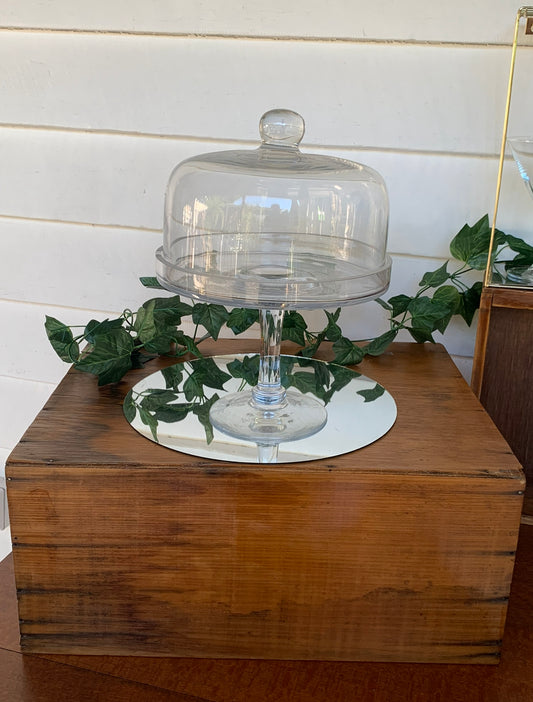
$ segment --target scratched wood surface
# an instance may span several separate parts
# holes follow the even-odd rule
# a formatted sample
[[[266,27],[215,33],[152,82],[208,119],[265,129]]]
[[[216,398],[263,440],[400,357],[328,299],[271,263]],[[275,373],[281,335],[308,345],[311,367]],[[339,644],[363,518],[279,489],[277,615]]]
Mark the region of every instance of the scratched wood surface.
[[[7,472],[23,650],[40,652],[188,656],[198,657],[496,663],[499,655],[517,539],[524,482],[520,466],[442,348],[398,343],[385,356],[365,362],[361,369],[390,389],[398,404],[398,422],[384,438],[360,451],[326,461],[266,466],[222,463],[184,455],[155,445],[136,434],[122,418],[121,398],[142,373],[135,371],[121,384],[98,391],[92,377],[71,371],[8,460]]]
[[[531,583],[533,572],[533,526],[521,526],[500,664],[496,666],[350,662],[201,659],[157,657],[52,655],[40,656],[21,654],[18,644],[18,618],[12,556],[0,563],[0,601],[3,607],[0,622],[0,668],[2,672],[2,693],[6,702],[49,702],[137,700],[151,702],[170,699],[179,702],[309,702],[375,702],[425,702],[429,700],[452,700],[456,702],[522,702],[533,698],[533,590]]]

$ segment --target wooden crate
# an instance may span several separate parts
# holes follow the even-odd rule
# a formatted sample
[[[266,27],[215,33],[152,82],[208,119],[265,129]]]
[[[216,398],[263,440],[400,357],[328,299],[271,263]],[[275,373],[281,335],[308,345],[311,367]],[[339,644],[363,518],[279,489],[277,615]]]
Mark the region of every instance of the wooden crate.
[[[192,457],[155,445],[134,432],[122,417],[121,399],[145,371],[132,371],[123,383],[98,390],[92,377],[71,370],[8,460],[7,473],[22,646],[28,652],[158,655],[199,657],[497,663],[517,542],[524,483],[519,463],[441,346],[396,344],[382,357],[366,360],[360,369],[386,386],[397,400],[399,418],[391,431],[372,445],[341,457],[305,463],[270,465],[233,464]],[[250,351],[249,341],[217,345],[216,352]]]

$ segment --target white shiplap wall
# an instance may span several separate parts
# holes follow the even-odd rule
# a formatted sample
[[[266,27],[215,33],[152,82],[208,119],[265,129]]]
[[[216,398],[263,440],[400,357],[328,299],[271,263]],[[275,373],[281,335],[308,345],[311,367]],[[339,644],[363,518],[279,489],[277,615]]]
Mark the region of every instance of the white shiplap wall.
[[[507,0],[459,1],[434,6],[420,0],[365,2],[359,0],[242,2],[235,0],[198,0],[194,3],[173,0],[94,0],[90,3],[68,0],[3,0],[0,21],[0,300],[3,333],[0,337],[0,460],[4,460],[66,370],[48,345],[42,325],[46,313],[73,324],[141,304],[149,295],[137,282],[138,276],[153,273],[153,252],[159,242],[165,184],[172,167],[184,158],[205,151],[254,145],[259,115],[273,107],[288,107],[303,114],[308,127],[302,148],[361,161],[379,170],[386,179],[391,199],[390,249],[395,261],[390,294],[414,291],[423,271],[438,267],[447,256],[450,237],[463,225],[492,210],[512,32],[517,5]],[[343,311],[343,327],[355,339],[382,331],[384,321],[378,306],[371,304]],[[468,376],[475,331],[456,321],[443,340],[462,370]],[[515,119],[514,132],[530,133],[528,111],[522,110]],[[528,94],[527,70],[517,74],[515,93]],[[513,214],[527,211],[527,204],[510,192]],[[533,55],[525,49],[525,64],[533,63]],[[517,227],[521,217],[512,215],[510,224]]]

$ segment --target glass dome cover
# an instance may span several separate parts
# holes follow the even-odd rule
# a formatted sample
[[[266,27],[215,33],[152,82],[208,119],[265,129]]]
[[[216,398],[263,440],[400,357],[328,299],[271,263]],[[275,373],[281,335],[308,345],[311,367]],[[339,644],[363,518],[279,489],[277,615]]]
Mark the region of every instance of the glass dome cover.
[[[298,147],[304,133],[304,119],[295,112],[280,109],[267,112],[260,120],[261,145],[257,149],[224,151],[199,155],[180,163],[171,175],[166,192],[163,246],[157,250],[156,274],[161,284],[167,289],[196,299],[239,307],[296,309],[336,306],[371,300],[384,292],[389,285],[391,262],[386,252],[388,217],[388,199],[385,185],[380,175],[370,168],[348,160],[321,155],[302,153]]]

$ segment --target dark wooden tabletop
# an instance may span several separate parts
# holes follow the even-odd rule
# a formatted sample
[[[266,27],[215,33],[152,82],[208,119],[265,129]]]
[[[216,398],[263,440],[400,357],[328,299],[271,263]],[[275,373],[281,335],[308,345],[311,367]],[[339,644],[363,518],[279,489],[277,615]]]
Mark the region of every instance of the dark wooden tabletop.
[[[501,660],[498,666],[275,661],[255,660],[224,660],[21,654],[18,644],[18,619],[12,561],[11,555],[0,564],[0,702],[97,702],[101,701],[154,702],[172,700],[186,702],[376,702],[527,702],[533,699],[533,526],[522,525]]]

